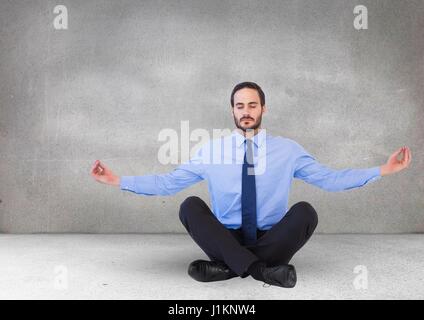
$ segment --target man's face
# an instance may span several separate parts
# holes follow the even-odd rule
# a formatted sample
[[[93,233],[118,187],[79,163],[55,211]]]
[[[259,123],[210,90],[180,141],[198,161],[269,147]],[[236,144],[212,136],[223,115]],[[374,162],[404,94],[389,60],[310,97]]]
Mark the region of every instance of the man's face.
[[[236,127],[244,131],[248,129],[252,129],[254,130],[260,127],[261,123],[262,115],[266,110],[265,105],[261,106],[259,94],[258,94],[257,90],[249,88],[244,88],[237,91],[234,95],[234,106],[232,110]]]

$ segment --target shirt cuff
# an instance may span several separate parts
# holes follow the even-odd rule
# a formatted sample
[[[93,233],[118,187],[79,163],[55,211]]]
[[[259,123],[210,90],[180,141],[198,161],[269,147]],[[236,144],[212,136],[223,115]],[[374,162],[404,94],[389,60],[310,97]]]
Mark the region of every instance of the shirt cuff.
[[[370,173],[370,180],[369,178],[368,182],[372,182],[378,180],[382,177],[381,174],[381,170],[380,166],[376,166],[369,169]]]
[[[120,179],[120,188],[121,190],[125,190],[134,191],[135,189],[135,177],[133,176],[121,176]]]

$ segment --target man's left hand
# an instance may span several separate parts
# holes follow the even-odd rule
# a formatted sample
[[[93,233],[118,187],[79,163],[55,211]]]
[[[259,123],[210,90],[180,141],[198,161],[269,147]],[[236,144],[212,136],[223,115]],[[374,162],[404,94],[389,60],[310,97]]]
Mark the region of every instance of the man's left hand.
[[[408,167],[410,163],[412,158],[410,149],[406,146],[404,146],[394,152],[389,158],[386,164],[381,166],[381,174],[382,176],[392,174],[402,170]],[[400,154],[403,157],[399,160],[397,159]]]

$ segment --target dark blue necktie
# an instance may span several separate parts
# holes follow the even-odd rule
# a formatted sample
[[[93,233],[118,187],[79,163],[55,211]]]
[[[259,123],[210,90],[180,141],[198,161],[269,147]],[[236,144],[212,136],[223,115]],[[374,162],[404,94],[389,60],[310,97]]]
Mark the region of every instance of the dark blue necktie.
[[[256,243],[256,234],[257,230],[256,219],[256,187],[255,180],[253,159],[252,144],[252,140],[246,138],[245,143],[245,153],[243,166],[242,171],[242,193],[241,197],[242,217],[242,231],[245,245],[250,245]]]

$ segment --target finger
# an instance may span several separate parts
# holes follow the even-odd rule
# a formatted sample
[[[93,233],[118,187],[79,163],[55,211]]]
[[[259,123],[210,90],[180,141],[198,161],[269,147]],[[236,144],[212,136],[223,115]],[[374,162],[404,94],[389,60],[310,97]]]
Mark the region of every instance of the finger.
[[[400,148],[393,153],[390,158],[396,161],[396,162],[400,162],[402,161],[402,157],[401,155],[403,151],[403,147]]]
[[[403,165],[404,163],[405,167],[408,165],[409,159],[410,157],[408,149],[405,146],[404,158]]]
[[[405,145],[403,148],[403,151],[406,158],[407,149]]]
[[[399,152],[397,151],[393,153],[392,153],[390,157],[391,160],[393,160],[393,159],[397,161],[399,154]]]
[[[98,160],[96,160],[95,165],[94,165],[92,170],[93,174],[98,175],[103,174],[101,173],[105,172],[105,168],[103,167],[102,166],[100,161]]]
[[[98,168],[98,164],[94,164],[96,165],[93,165],[92,170],[94,172],[96,172]]]
[[[96,175],[100,174],[103,170],[100,165],[99,163],[93,170],[93,171]]]
[[[92,166],[92,169],[96,168],[99,163],[99,160],[96,160]]]
[[[395,158],[397,159],[399,155],[403,152],[403,147],[400,148],[393,153],[393,156],[397,157]]]
[[[406,157],[407,152],[407,148],[405,145],[402,150],[403,158],[404,160]]]
[[[409,148],[407,148],[407,165],[409,165],[411,161],[412,156],[411,152]]]
[[[408,147],[405,147],[405,160],[407,166],[411,160],[411,152]]]

